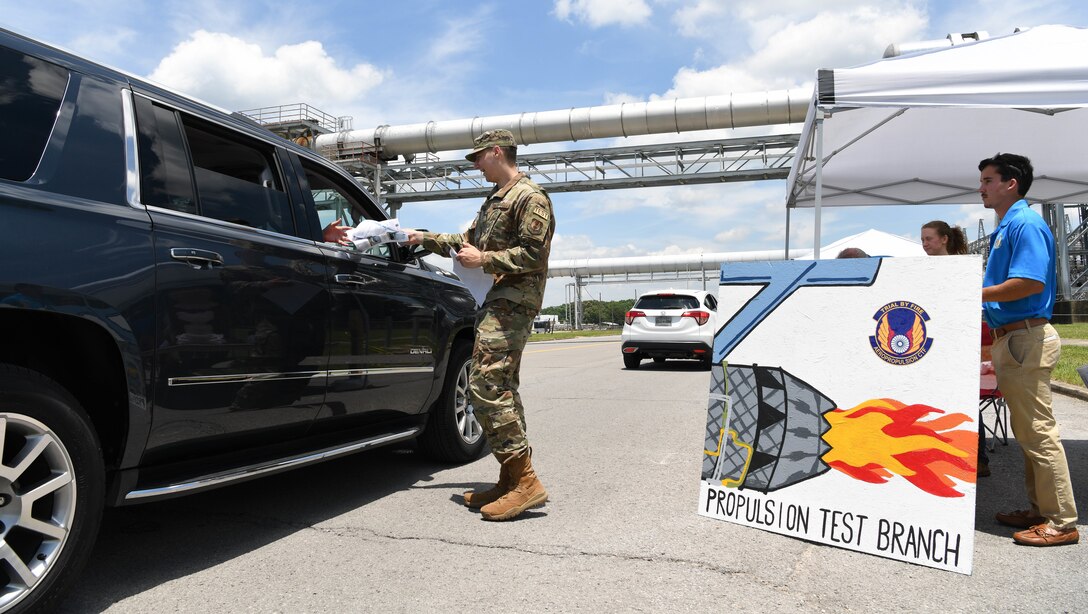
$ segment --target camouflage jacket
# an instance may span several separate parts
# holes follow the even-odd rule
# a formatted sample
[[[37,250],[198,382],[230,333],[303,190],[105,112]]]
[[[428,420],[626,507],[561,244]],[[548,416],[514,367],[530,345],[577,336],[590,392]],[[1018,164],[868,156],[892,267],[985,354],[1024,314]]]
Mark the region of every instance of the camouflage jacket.
[[[422,244],[429,251],[448,257],[451,248],[457,250],[466,242],[474,246],[482,252],[483,270],[495,276],[495,282],[484,303],[501,298],[507,299],[538,311],[542,306],[551,241],[555,227],[551,201],[543,189],[533,182],[524,173],[520,173],[503,187],[496,186],[485,200],[475,220],[465,233],[447,234],[425,233]]]

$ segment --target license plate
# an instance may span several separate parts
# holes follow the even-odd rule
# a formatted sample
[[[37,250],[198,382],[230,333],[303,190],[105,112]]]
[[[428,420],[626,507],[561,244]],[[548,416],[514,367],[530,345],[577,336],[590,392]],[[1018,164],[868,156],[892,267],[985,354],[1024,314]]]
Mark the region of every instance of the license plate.
[[[657,316],[655,322],[655,326],[670,326],[672,322],[672,316]]]

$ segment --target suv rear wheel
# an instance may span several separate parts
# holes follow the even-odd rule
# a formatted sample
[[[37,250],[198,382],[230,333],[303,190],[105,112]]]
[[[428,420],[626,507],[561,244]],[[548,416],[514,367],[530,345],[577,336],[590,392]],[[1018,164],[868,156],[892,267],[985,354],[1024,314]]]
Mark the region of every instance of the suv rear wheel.
[[[639,365],[641,361],[641,356],[636,352],[634,353],[627,353],[623,354],[623,359],[625,368],[630,369],[638,369]]]
[[[466,342],[455,346],[451,353],[443,388],[442,395],[431,410],[426,428],[418,440],[423,452],[436,460],[463,463],[480,457],[486,444],[481,425],[474,416],[469,389],[469,372],[471,364],[471,348]]]
[[[104,471],[100,448],[88,418],[76,399],[57,383],[39,373],[11,365],[0,363],[0,536],[0,611],[47,611],[79,572],[91,552],[101,518],[104,493]]]

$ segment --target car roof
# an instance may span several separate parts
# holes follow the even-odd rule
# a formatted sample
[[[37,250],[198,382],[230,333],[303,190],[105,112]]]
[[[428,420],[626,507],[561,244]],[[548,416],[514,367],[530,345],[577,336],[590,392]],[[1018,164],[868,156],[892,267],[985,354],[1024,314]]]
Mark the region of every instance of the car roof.
[[[673,289],[666,289],[651,291],[640,294],[638,298],[642,298],[647,296],[664,295],[672,294],[673,295],[684,295],[696,297],[700,297],[709,294],[707,291],[686,289]]]

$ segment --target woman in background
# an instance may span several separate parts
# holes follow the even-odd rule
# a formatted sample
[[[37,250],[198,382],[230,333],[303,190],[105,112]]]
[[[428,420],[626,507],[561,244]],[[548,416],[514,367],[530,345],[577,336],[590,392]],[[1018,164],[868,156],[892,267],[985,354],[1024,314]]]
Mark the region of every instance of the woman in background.
[[[951,227],[943,221],[936,220],[924,224],[921,229],[922,247],[929,256],[946,255],[967,255],[967,242],[965,232],[959,226]]]
[[[955,226],[949,226],[946,222],[935,220],[923,225],[921,229],[922,247],[929,256],[960,255],[967,255],[967,244],[966,235],[962,228]],[[977,460],[977,476],[986,477],[991,474],[986,451],[985,429],[980,426]],[[983,368],[992,369],[989,355],[983,355]],[[989,331],[983,329],[983,335],[988,341]],[[984,354],[988,354],[989,346],[983,345]]]

